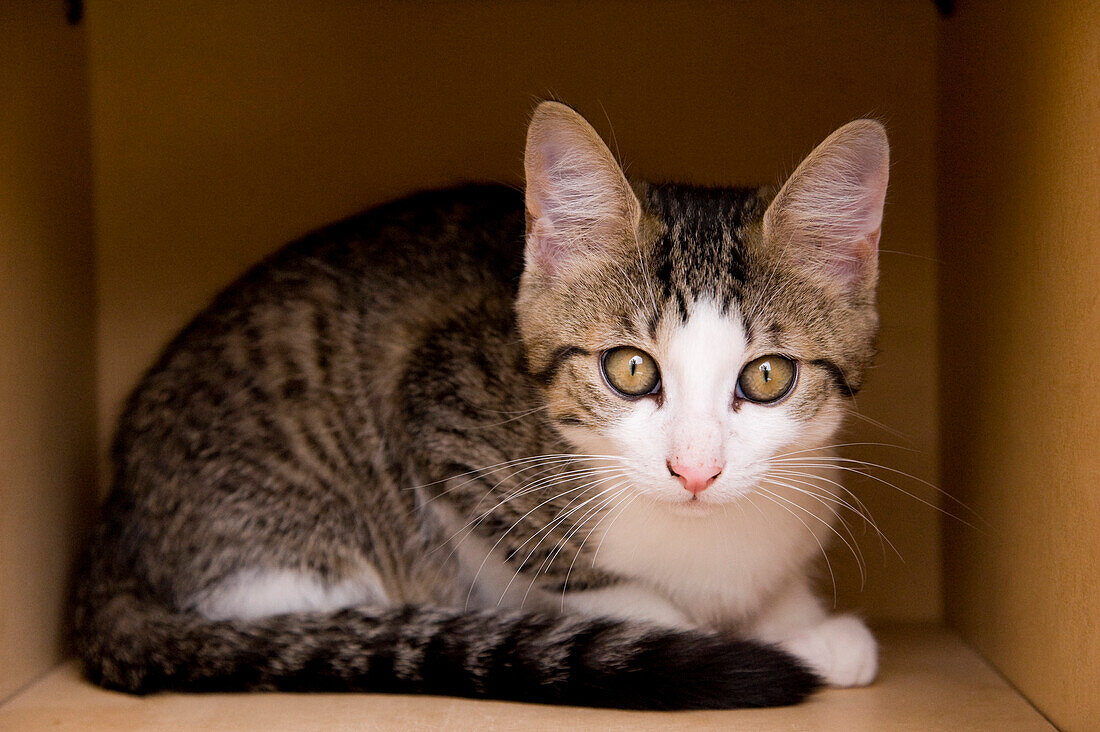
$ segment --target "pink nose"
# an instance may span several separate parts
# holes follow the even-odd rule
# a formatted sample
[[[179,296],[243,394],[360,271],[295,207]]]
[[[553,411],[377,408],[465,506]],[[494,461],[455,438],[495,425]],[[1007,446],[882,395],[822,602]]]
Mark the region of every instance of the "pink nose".
[[[679,479],[685,489],[696,495],[700,493],[712,484],[722,471],[722,466],[710,465],[689,464],[669,461],[667,465],[670,474]]]

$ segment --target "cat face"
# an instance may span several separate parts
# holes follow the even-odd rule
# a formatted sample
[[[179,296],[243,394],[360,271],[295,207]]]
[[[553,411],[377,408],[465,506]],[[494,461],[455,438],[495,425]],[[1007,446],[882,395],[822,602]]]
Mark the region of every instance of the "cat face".
[[[594,131],[569,108],[548,102],[537,109],[529,131],[526,164],[528,224],[526,266],[516,307],[531,369],[543,384],[550,413],[559,431],[584,454],[609,455],[628,475],[633,489],[677,511],[700,511],[735,500],[754,490],[772,458],[824,444],[838,427],[846,397],[857,390],[874,351],[876,255],[887,168],[886,139],[879,124],[863,120],[842,128],[814,151],[774,197],[757,191],[664,185],[633,188]]]

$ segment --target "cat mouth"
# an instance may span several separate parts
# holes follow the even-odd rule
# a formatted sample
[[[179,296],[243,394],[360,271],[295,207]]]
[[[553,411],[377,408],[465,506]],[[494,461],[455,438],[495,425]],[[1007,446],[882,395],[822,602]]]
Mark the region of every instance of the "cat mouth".
[[[691,494],[681,489],[678,493],[670,492],[663,492],[657,495],[652,495],[652,500],[671,513],[684,516],[702,516],[721,510],[746,499],[754,492],[752,488],[734,487],[725,486],[722,490],[716,491],[708,490],[695,494]]]
[[[674,513],[687,516],[708,514],[721,506],[721,501],[708,500],[697,495],[693,495],[684,499],[667,501],[663,502],[669,511]]]

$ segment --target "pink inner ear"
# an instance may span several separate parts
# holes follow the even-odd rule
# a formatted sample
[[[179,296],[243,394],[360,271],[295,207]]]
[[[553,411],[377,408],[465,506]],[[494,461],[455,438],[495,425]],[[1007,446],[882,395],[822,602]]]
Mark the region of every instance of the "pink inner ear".
[[[548,217],[544,216],[534,219],[527,235],[526,257],[528,267],[533,267],[551,277],[559,275],[562,269],[568,267],[568,260],[569,252],[561,246],[555,237],[552,225]]]
[[[553,219],[563,208],[560,196],[563,188],[560,184],[560,179],[577,175],[576,173],[567,176],[562,169],[567,153],[567,143],[559,138],[559,134],[550,131],[528,140],[525,163],[527,180],[526,187],[527,209],[537,219]]]
[[[837,276],[847,287],[853,285],[865,278],[876,263],[881,229],[877,229],[870,234],[857,240],[848,246],[849,256],[830,258],[826,260]]]
[[[774,242],[790,242],[793,246],[789,254],[849,288],[870,276],[875,269],[888,176],[888,147],[882,126],[870,120],[859,120],[836,131],[803,162],[781,190],[765,215],[765,230]]]
[[[626,214],[627,203],[624,197],[625,180],[612,159],[605,159],[584,146],[583,141],[558,140],[551,135],[539,140],[533,155],[529,153],[534,159],[528,167],[528,210],[538,219],[547,221],[555,235],[583,239],[605,227],[618,225]]]

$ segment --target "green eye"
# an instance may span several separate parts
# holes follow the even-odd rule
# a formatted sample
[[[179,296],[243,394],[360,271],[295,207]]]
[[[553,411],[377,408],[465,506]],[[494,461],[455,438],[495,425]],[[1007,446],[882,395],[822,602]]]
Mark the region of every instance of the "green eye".
[[[656,361],[643,351],[632,347],[621,347],[606,351],[601,360],[603,374],[608,384],[621,395],[629,397],[643,396],[658,391],[660,384],[660,374]]]
[[[797,371],[795,362],[780,355],[768,355],[753,360],[744,367],[738,379],[738,394],[751,402],[764,403],[775,402],[787,394],[793,387]]]

